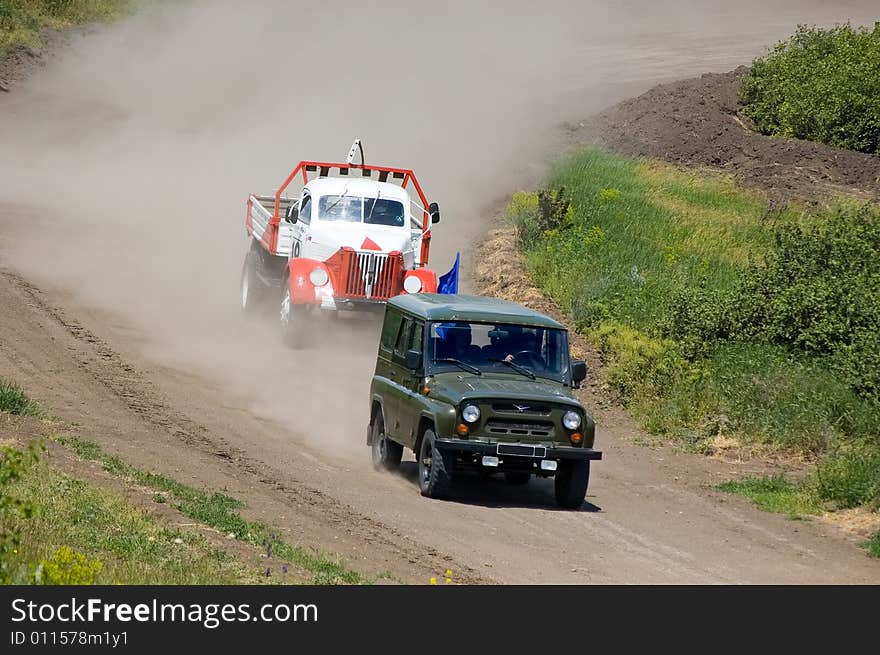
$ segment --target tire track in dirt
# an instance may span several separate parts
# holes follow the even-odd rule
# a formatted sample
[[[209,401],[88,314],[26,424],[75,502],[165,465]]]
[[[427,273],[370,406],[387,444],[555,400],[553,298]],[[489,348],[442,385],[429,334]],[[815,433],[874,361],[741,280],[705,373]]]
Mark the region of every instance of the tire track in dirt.
[[[38,379],[43,376],[59,381],[59,371],[63,371],[67,393],[98,387],[96,394],[110,397],[109,403],[122,405],[127,418],[110,429],[106,421],[95,421],[91,412],[60,411],[61,418],[72,421],[72,428],[86,438],[93,438],[115,454],[122,450],[122,456],[139,466],[168,473],[168,459],[127,438],[130,429],[160,437],[167,447],[173,448],[175,464],[196,456],[199,479],[216,488],[244,488],[242,497],[254,511],[282,516],[295,510],[298,533],[310,535],[300,544],[342,554],[358,571],[363,562],[351,559],[345,548],[339,549],[338,533],[348,534],[350,541],[368,545],[371,563],[366,569],[375,573],[386,569],[403,578],[422,582],[446,568],[454,567],[463,583],[488,581],[432,547],[415,542],[398,531],[356,511],[326,493],[290,478],[275,477],[270,467],[230,444],[228,440],[174,409],[154,384],[122,357],[109,344],[46,299],[42,291],[16,273],[0,270],[0,300],[5,310],[0,321],[0,374],[17,380],[54,411],[59,394],[58,384],[42,389]],[[384,569],[374,567],[377,561],[386,565]],[[41,332],[50,332],[48,344]],[[141,453],[133,459],[132,447]],[[268,521],[277,528],[279,521]],[[30,350],[37,341],[41,346]],[[192,467],[181,466],[187,473]]]

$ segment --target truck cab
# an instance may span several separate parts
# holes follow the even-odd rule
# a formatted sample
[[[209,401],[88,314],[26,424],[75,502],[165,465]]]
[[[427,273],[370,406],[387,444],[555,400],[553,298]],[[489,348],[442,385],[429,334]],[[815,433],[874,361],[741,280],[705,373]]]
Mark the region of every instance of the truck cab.
[[[421,265],[421,245],[423,230],[421,221],[414,218],[409,194],[398,186],[370,180],[335,178],[321,178],[304,187],[299,201],[293,206],[285,220],[293,226],[291,232],[292,244],[290,258],[303,257],[323,261],[330,257],[341,248],[349,248],[356,251],[371,251],[384,254],[399,252],[404,256],[405,269],[410,270]]]
[[[425,292],[456,292],[458,275],[458,257],[450,273],[440,277],[428,266],[432,226],[441,220],[438,204],[429,203],[413,170],[364,164],[362,149],[360,165],[351,161],[361,142],[355,141],[346,163],[301,161],[272,195],[249,195],[245,225],[252,244],[243,264],[241,280],[242,311],[249,314],[273,305],[285,336],[302,335],[302,323],[317,313],[330,314],[348,310],[382,310],[390,297]],[[287,191],[296,183],[301,185],[294,195]]]

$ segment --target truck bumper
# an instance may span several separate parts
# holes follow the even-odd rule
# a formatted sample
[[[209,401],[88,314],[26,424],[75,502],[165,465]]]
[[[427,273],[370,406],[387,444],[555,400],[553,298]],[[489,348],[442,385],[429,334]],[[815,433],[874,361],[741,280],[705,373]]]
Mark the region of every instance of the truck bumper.
[[[437,439],[434,446],[447,451],[485,456],[494,456],[514,459],[535,461],[543,459],[556,460],[602,460],[602,452],[590,448],[568,447],[548,447],[526,444],[499,443],[495,442],[491,443],[456,439]]]

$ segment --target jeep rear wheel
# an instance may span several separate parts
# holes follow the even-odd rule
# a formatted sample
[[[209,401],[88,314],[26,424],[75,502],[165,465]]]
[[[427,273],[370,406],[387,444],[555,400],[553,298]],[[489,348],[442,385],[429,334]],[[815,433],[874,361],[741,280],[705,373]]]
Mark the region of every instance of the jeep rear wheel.
[[[431,498],[442,498],[446,496],[450,487],[453,458],[441,449],[435,447],[436,438],[434,432],[428,428],[424,433],[419,451],[418,464],[419,484],[422,495]]]
[[[385,434],[383,417],[380,415],[375,418],[372,428],[371,442],[372,446],[372,462],[374,467],[378,470],[387,470],[392,471],[398,469],[402,458],[403,450],[403,446],[387,438]]]
[[[570,461],[561,461],[555,476],[555,495],[557,504],[561,507],[568,509],[577,509],[581,507],[585,499],[590,475],[590,461]]]

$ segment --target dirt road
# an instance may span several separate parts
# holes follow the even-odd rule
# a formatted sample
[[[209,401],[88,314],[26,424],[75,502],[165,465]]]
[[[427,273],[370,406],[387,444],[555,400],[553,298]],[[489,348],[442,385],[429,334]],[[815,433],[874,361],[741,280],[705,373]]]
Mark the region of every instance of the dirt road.
[[[450,567],[458,580],[473,582],[878,582],[880,568],[838,531],[817,522],[788,521],[711,490],[714,483],[748,471],[747,467],[641,447],[624,439],[634,431],[624,416],[596,408],[605,460],[596,465],[585,512],[556,511],[549,483],[533,481],[526,490],[464,481],[448,503],[420,498],[410,462],[397,477],[372,472],[364,439],[366,394],[376,342],[371,328],[329,328],[319,347],[300,357],[280,349],[271,327],[241,323],[234,310],[236,279],[244,246],[239,212],[245,192],[270,187],[301,156],[338,156],[356,134],[368,138],[368,157],[397,159],[404,152],[444,208],[444,222],[435,233],[439,267],[487,227],[479,212],[541,169],[541,160],[561,139],[554,131],[560,120],[602,107],[660,80],[734,67],[801,22],[866,17],[871,2],[853,3],[844,14],[791,2],[778,12],[761,6],[719,14],[703,3],[682,3],[653,17],[648,3],[600,13],[599,4],[565,3],[557,16],[500,15],[490,8],[427,17],[440,37],[425,44],[371,13],[340,18],[331,11],[311,16],[317,34],[343,33],[365,20],[376,36],[358,56],[395,59],[412,102],[387,101],[385,78],[351,76],[349,57],[331,56],[310,94],[297,63],[267,81],[252,71],[271,70],[297,32],[275,18],[242,14],[235,2],[140,18],[75,45],[69,57],[54,63],[0,100],[0,166],[4,174],[0,206],[0,375],[14,378],[44,405],[134,464],[228,491],[247,500],[252,515],[278,527],[290,541],[340,553],[353,567],[368,572],[390,571],[403,580],[422,582]],[[249,38],[260,46],[223,55],[224,42]],[[269,2],[269,9],[284,12],[288,3]]]

